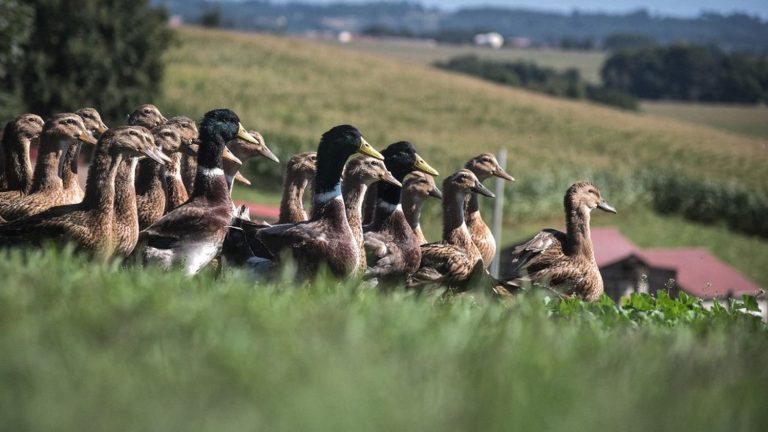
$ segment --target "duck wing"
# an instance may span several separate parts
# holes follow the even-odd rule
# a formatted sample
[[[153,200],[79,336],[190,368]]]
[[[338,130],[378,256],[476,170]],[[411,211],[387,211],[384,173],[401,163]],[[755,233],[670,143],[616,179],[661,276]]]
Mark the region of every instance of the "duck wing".
[[[558,264],[562,264],[564,256],[563,245],[566,240],[566,234],[560,231],[552,229],[547,229],[540,232],[530,240],[520,244],[513,249],[507,272],[510,276],[501,283],[512,288],[520,288],[552,277],[551,270],[558,268]]]
[[[409,279],[408,286],[415,287],[429,285],[442,285],[449,288],[454,288],[464,286],[476,271],[478,262],[482,265],[482,260],[472,261],[462,248],[449,244],[440,242],[421,245],[421,264],[419,268]]]
[[[264,228],[256,231],[256,238],[265,246],[272,256],[280,256],[281,252],[287,249],[320,250],[326,250],[330,245],[326,230],[321,221],[306,221],[294,224],[282,224]]]
[[[188,203],[167,214],[140,233],[140,239],[146,241],[148,246],[163,249],[173,248],[182,240],[191,242],[210,241],[222,241],[226,232],[226,227],[230,224],[232,210],[231,206],[223,205],[213,207],[192,205]]]
[[[85,228],[75,225],[70,226],[64,216],[72,213],[78,209],[79,205],[66,205],[52,208],[44,212],[14,220],[0,225],[0,247],[7,246],[30,245],[39,245],[46,241],[59,241],[66,238],[70,234],[72,229]]]

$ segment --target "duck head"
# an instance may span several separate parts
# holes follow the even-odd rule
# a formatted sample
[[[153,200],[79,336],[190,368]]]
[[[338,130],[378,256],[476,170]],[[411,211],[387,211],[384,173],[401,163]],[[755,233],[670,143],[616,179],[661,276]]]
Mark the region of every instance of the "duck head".
[[[474,193],[486,196],[486,197],[495,198],[495,196],[491,191],[486,188],[473,172],[467,169],[461,169],[445,179],[443,183],[443,187],[447,194],[456,195],[462,200],[463,200],[465,196],[471,193]]]
[[[156,127],[151,131],[151,135],[158,150],[167,156],[181,151],[182,140],[177,128],[171,125],[164,124]]]
[[[141,126],[151,130],[153,128],[166,122],[167,120],[156,106],[151,104],[144,104],[136,108],[132,113],[128,115],[127,121],[127,125],[134,126]]]
[[[43,129],[44,123],[43,119],[39,116],[34,114],[22,114],[6,124],[3,134],[3,141],[12,140],[23,143],[28,146],[33,141],[39,137]],[[4,149],[8,150],[8,146],[4,145]]]
[[[91,145],[96,145],[96,140],[87,130],[82,120],[77,114],[71,113],[61,113],[53,116],[46,122],[41,133],[41,137],[57,142],[66,147],[77,144],[78,141]]]
[[[198,137],[198,130],[194,120],[186,116],[176,116],[168,120],[165,124],[175,128],[179,135],[182,143],[190,144],[196,141]]]
[[[612,206],[608,204],[602,196],[598,187],[589,181],[581,181],[572,185],[567,191],[564,198],[564,205],[568,213],[576,211],[583,215],[589,215],[593,209],[597,208],[610,213],[617,213],[616,209]]]
[[[465,168],[473,172],[480,181],[482,182],[493,176],[509,181],[515,181],[514,177],[508,174],[500,165],[496,157],[489,153],[483,153],[471,159],[465,164]]]
[[[434,177],[430,176],[418,171],[413,171],[407,175],[403,181],[403,194],[407,194],[413,197],[415,201],[421,202],[428,197],[439,199],[442,199],[443,195],[439,188],[435,185]]]
[[[227,149],[226,143],[239,138],[254,144],[258,144],[255,138],[249,134],[241,124],[238,116],[232,111],[228,109],[216,109],[205,114],[199,128],[198,166],[207,169],[222,168],[222,158],[241,165],[243,163]]]
[[[315,178],[315,198],[322,202],[341,195],[340,186],[340,181],[345,163],[349,157],[356,153],[366,155],[384,161],[382,154],[375,150],[363,137],[358,129],[350,125],[341,125],[333,128],[322,135],[318,148],[317,155],[317,170]]]
[[[147,129],[139,126],[123,126],[106,131],[102,136],[99,142],[105,142],[108,146],[109,151],[113,156],[119,154],[127,158],[148,157],[161,165],[170,161],[170,159],[158,149],[153,136]]]
[[[227,145],[234,155],[244,162],[254,156],[260,156],[279,164],[279,160],[267,146],[263,136],[257,131],[252,130],[247,132],[258,142],[254,143],[246,140],[239,137],[229,142]]]
[[[347,163],[344,172],[344,179],[354,179],[358,182],[365,185],[369,185],[375,182],[380,181],[391,184],[397,187],[403,186],[387,169],[383,161],[367,156],[361,156],[350,159]]]
[[[74,113],[81,117],[86,129],[96,138],[100,137],[108,128],[104,123],[99,113],[96,109],[90,107],[86,107],[78,110]]]
[[[309,181],[313,179],[316,173],[317,167],[317,152],[303,152],[294,155],[289,159],[286,172],[288,177],[295,180]]]
[[[402,181],[408,173],[415,171],[419,171],[432,176],[436,176],[440,174],[426,162],[417,152],[413,144],[407,141],[400,141],[390,145],[381,153],[384,155],[386,167],[392,172],[396,179]]]

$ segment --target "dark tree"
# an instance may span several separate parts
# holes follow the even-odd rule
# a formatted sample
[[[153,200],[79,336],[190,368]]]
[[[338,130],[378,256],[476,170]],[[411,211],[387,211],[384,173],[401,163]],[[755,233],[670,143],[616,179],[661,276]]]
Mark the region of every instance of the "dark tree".
[[[23,46],[28,41],[33,14],[33,9],[22,0],[1,0],[0,7],[3,17],[0,21],[0,124],[4,124],[6,120],[18,114],[21,108],[21,103],[16,84],[16,73],[23,58]]]
[[[74,110],[83,106],[96,106],[107,120],[123,120],[128,111],[139,104],[153,101],[159,92],[164,69],[162,55],[173,38],[166,24],[167,18],[165,10],[151,7],[148,0],[80,0],[76,2],[64,0],[32,0],[24,2],[34,11],[29,38],[22,46],[22,61],[11,71],[13,87],[21,95],[24,110],[46,115],[56,112]]]

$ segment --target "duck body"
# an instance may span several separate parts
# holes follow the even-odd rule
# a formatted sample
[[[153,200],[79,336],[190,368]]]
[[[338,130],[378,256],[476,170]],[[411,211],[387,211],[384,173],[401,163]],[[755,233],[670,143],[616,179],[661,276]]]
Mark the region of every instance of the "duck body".
[[[346,160],[353,154],[357,152],[382,160],[383,156],[374,150],[363,138],[358,129],[348,125],[341,125],[333,128],[324,134],[318,147],[314,189],[312,214],[309,220],[293,224],[282,224],[260,230],[256,233],[257,238],[268,250],[277,262],[285,254],[289,254],[297,266],[297,278],[304,279],[314,277],[321,265],[326,265],[335,277],[345,277],[353,273],[358,265],[360,252],[347,218],[345,206],[341,192],[341,178]]]
[[[369,267],[365,277],[376,278],[380,283],[388,285],[405,281],[406,277],[418,269],[421,258],[420,241],[406,219],[401,203],[401,188],[388,183],[378,182],[376,202],[373,222],[364,229],[366,257]],[[430,175],[437,175],[436,171],[423,161],[410,142],[402,141],[390,145],[382,153],[385,157],[385,164],[399,183],[412,171],[421,170]]]
[[[567,229],[565,233],[554,229],[547,229],[540,232],[530,240],[519,245],[513,249],[511,265],[505,271],[512,277],[504,281],[503,285],[519,289],[525,288],[526,285],[539,285],[548,286],[569,296],[576,296],[588,301],[595,301],[603,292],[603,284],[599,269],[595,260],[590,230],[590,214],[593,209],[598,208],[615,214],[616,210],[603,200],[597,187],[591,183],[583,181],[575,184],[568,189],[565,197],[566,221]]]
[[[495,258],[497,247],[496,241],[491,230],[483,219],[480,210],[478,196],[475,194],[470,194],[465,205],[465,220],[472,239],[475,245],[479,251],[486,267],[490,265],[491,261]],[[470,160],[465,164],[465,168],[473,172],[480,182],[483,182],[489,178],[496,177],[509,181],[514,181],[513,177],[506,173],[497,160],[492,154],[487,153],[483,153]]]
[[[476,276],[484,274],[484,267],[481,254],[473,242],[464,217],[464,204],[467,196],[471,193],[479,193],[493,198],[492,192],[488,191],[471,171],[463,169],[446,178],[443,184],[443,188],[445,195],[443,202],[443,241],[421,246],[421,260],[419,268],[410,278],[408,285],[413,288],[422,288],[429,285],[442,287],[454,291],[463,291],[470,287]]]
[[[69,158],[75,157],[79,150],[72,150],[72,147],[79,147],[79,141],[95,144],[95,140],[86,130],[80,117],[72,113],[63,113],[54,116],[46,122],[40,137],[40,146],[38,157],[33,176],[33,181],[28,194],[20,197],[16,195],[10,200],[0,194],[0,216],[8,221],[40,213],[54,206],[69,204],[79,194],[65,193],[64,182],[62,177],[71,167],[71,159],[66,159],[67,166],[64,166],[62,159],[66,153]],[[71,177],[67,180],[72,181]]]
[[[170,212],[140,233],[143,260],[145,264],[156,264],[163,268],[182,266],[185,272],[190,275],[197,273],[219,254],[234,213],[234,208],[229,194],[229,190],[222,166],[225,144],[238,135],[247,140],[249,136],[242,126],[236,114],[227,108],[207,112],[200,126],[200,143],[198,153],[198,169],[192,194],[188,201]]]
[[[421,245],[428,243],[426,238],[422,230],[420,220],[424,201],[429,197],[438,199],[442,199],[442,193],[435,184],[433,177],[417,171],[410,173],[403,181],[402,201],[403,211],[407,221],[413,230],[416,237]]]
[[[2,166],[3,182],[0,192],[0,202],[14,199],[26,195],[32,186],[33,172],[30,156],[30,148],[33,141],[37,140],[43,128],[44,122],[41,117],[34,114],[24,114],[8,122],[3,129],[2,141],[0,141]]]
[[[143,140],[139,134],[129,128],[118,128],[104,134],[99,142],[89,172],[85,195],[81,203],[54,207],[38,214],[16,220],[0,226],[0,245],[40,245],[51,240],[55,243],[73,243],[80,250],[90,252],[107,259],[114,252],[115,242],[112,233],[112,224],[114,213],[115,179],[123,156],[136,156],[147,149]]]

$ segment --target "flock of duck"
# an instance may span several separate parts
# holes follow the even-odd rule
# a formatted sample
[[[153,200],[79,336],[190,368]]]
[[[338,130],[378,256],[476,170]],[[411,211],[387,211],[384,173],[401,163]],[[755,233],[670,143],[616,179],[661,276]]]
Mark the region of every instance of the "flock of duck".
[[[570,186],[565,195],[566,232],[546,229],[514,249],[512,261],[503,263],[514,277],[501,281],[491,278],[486,269],[496,253],[496,242],[480,213],[479,196],[495,197],[482,183],[492,177],[513,181],[492,154],[479,154],[442,182],[442,192],[434,182],[439,173],[420,156],[411,142],[399,141],[378,152],[353,125],[335,126],[322,135],[316,152],[297,153],[288,161],[278,224],[251,220],[246,207],[236,208],[230,198],[234,182],[251,183],[238,172],[245,161],[258,156],[279,163],[258,132],[245,130],[236,114],[227,108],[208,111],[198,125],[186,116],[166,119],[155,105],[141,105],[128,116],[127,125],[108,129],[94,108],[54,115],[45,121],[35,114],[24,114],[7,123],[3,131],[0,170],[0,247],[72,243],[77,249],[104,259],[118,257],[164,268],[180,267],[190,276],[209,266],[243,266],[260,277],[268,277],[287,260],[295,265],[297,280],[309,280],[323,267],[338,278],[356,276],[376,282],[376,286],[463,292],[479,286],[503,297],[535,284],[555,288],[560,294],[594,300],[604,291],[595,260],[590,235],[590,212],[596,208],[615,213],[594,184],[582,181]],[[443,220],[442,240],[429,243],[420,226],[422,204],[429,198],[442,200]],[[91,147],[90,164],[84,190],[78,181],[78,168],[83,146]],[[37,161],[33,171],[29,147],[38,142]],[[302,198],[308,189],[312,194],[311,209],[305,211]]]

